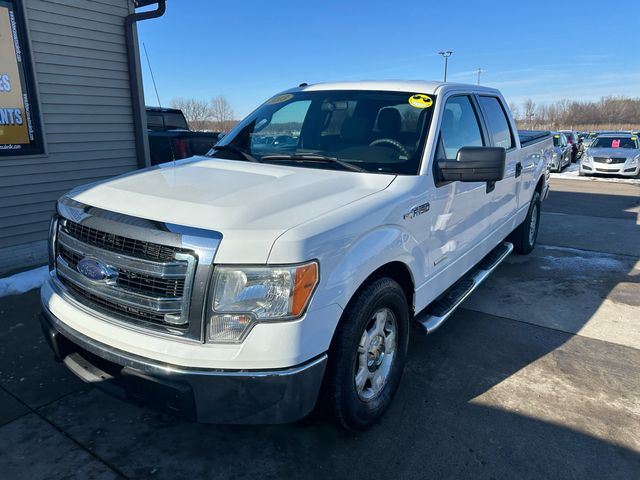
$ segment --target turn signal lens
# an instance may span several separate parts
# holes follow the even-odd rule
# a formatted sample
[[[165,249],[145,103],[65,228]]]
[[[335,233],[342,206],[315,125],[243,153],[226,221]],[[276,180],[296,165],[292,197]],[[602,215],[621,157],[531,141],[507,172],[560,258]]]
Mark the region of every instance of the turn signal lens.
[[[304,310],[318,281],[318,268],[316,263],[311,263],[297,268],[295,274],[295,279],[293,293],[293,298],[291,312],[293,316],[299,316]]]

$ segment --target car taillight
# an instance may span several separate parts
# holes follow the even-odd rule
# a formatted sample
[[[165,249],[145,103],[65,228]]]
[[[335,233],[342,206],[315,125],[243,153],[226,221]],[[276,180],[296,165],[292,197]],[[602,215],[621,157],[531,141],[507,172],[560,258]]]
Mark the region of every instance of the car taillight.
[[[188,147],[188,143],[186,139],[176,139],[175,142],[175,155],[176,159],[182,159],[187,157],[188,155],[187,151]]]

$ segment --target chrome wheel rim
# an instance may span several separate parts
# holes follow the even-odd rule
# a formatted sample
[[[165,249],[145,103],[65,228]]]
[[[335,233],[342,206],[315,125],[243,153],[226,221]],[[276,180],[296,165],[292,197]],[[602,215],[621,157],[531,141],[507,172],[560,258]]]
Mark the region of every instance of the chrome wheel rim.
[[[529,234],[529,241],[530,245],[534,245],[536,235],[538,219],[538,206],[534,204],[533,208],[530,225]]]
[[[378,310],[374,313],[365,327],[360,339],[356,361],[356,371],[354,380],[356,391],[360,399],[364,401],[369,401],[377,397],[387,383],[395,358],[397,343],[397,319],[391,310],[385,307]]]

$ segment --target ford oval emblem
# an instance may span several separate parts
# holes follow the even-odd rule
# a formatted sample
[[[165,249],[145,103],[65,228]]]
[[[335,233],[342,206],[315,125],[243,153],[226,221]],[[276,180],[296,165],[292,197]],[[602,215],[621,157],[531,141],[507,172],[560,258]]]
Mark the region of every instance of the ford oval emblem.
[[[77,271],[89,280],[97,282],[107,282],[115,280],[118,272],[99,261],[91,258],[86,258],[79,261],[76,266]]]

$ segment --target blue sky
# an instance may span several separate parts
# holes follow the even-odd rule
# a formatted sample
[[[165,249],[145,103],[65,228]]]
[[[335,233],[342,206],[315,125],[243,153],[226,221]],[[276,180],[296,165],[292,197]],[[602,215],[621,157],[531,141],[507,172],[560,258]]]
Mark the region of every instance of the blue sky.
[[[167,11],[162,18],[139,22],[139,39],[146,44],[163,105],[178,96],[208,99],[217,95],[226,96],[239,119],[275,93],[303,82],[311,83],[341,80],[379,79],[442,79],[443,62],[436,52],[445,49],[454,51],[449,63],[449,81],[476,83],[476,68],[483,68],[481,83],[501,89],[510,102],[522,103],[528,97],[541,104],[563,99],[589,100],[608,95],[640,96],[640,42],[638,38],[640,11],[632,3],[591,1],[571,2],[538,2],[495,1],[380,1],[376,0],[264,1],[167,0]],[[142,51],[146,104],[157,104],[145,57]]]

